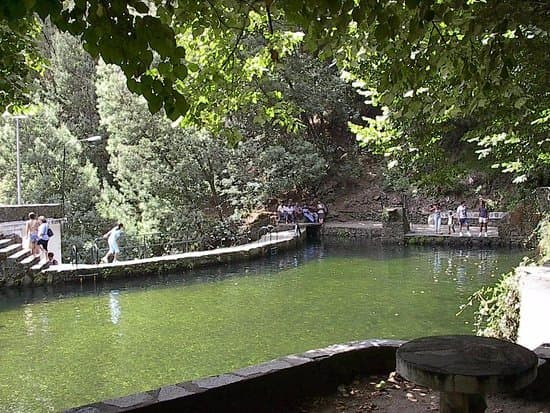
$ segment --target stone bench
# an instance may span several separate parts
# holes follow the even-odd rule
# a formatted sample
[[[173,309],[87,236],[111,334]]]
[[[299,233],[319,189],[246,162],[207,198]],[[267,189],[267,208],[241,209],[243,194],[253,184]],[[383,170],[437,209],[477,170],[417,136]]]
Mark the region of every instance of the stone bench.
[[[525,347],[509,342],[497,339],[477,336],[440,336],[419,338],[403,344],[396,352],[396,371],[404,378],[421,385],[440,391],[440,413],[480,413],[486,410],[485,394],[491,393],[512,392],[523,388],[530,384],[537,376],[538,359],[536,354]]]

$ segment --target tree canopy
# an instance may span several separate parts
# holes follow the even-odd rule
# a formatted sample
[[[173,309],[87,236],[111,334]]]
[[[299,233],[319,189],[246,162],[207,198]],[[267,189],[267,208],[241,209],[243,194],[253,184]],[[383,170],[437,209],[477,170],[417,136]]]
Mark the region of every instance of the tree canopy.
[[[281,62],[298,47],[303,47],[316,57],[332,59],[373,103],[385,109],[386,117],[376,123],[368,119],[354,123],[354,131],[365,145],[387,157],[391,164],[422,171],[433,152],[441,159],[441,150],[455,148],[456,142],[466,143],[492,166],[515,174],[517,181],[544,178],[550,161],[548,133],[550,116],[548,59],[550,7],[547,1],[524,0],[519,8],[515,0],[358,0],[301,2],[290,0],[271,1],[210,0],[205,2],[117,0],[31,1],[5,0],[0,7],[0,20],[14,35],[5,51],[6,56],[20,56],[20,42],[31,43],[29,27],[34,15],[51,20],[57,27],[81,38],[85,49],[94,57],[119,66],[126,76],[128,89],[145,97],[152,113],[163,109],[169,118],[225,127],[228,114],[243,105],[262,102],[263,115],[296,128],[295,115],[277,89],[266,89],[261,82],[265,74],[278,72]],[[7,78],[6,96],[21,102],[23,94],[17,86],[28,74],[21,65],[21,59],[12,59],[20,63],[11,69],[18,76]],[[4,106],[11,100],[4,98],[0,102]]]

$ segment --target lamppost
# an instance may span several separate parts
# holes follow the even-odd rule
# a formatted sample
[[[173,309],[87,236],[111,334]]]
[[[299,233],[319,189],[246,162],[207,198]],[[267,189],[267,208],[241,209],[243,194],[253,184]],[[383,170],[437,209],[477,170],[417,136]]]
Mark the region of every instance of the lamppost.
[[[62,195],[62,217],[65,217],[65,180],[66,158],[66,142],[63,146],[62,169],[62,181],[61,185],[62,191],[61,189]],[[101,140],[103,136],[95,135],[90,137],[76,140],[79,142],[96,142]]]
[[[11,115],[7,111],[2,115],[5,119],[10,118],[15,119],[16,133],[16,176],[17,198],[17,205],[21,205],[21,184],[20,161],[20,152],[19,129],[19,121],[28,117],[29,116],[23,115]]]

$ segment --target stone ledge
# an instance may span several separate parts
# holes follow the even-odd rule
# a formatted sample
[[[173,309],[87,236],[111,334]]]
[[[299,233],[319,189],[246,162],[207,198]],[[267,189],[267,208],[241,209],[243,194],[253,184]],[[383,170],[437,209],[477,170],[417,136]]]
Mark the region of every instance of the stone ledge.
[[[340,344],[283,357],[253,366],[246,367],[234,372],[165,386],[155,390],[122,397],[66,410],[71,413],[165,412],[180,411],[191,411],[195,413],[220,411],[234,413],[263,411],[262,407],[269,406],[270,411],[289,402],[334,391],[338,385],[351,382],[356,376],[383,373],[388,373],[395,369],[395,354],[397,349],[404,341],[397,340],[371,339]],[[545,394],[549,381],[547,366],[541,366],[538,381],[524,391]]]
[[[98,279],[117,278],[129,278],[152,274],[169,273],[175,271],[186,271],[201,267],[214,266],[226,263],[252,260],[272,253],[274,249],[282,251],[296,248],[305,240],[305,232],[301,236],[291,237],[284,235],[271,241],[253,242],[235,247],[225,248],[220,248],[216,250],[198,251],[186,253],[123,261],[113,264],[81,264],[77,265],[63,264],[43,269],[32,281],[37,284],[34,280],[41,280],[47,276],[47,284],[56,284],[81,280],[86,277],[93,277]]]
[[[117,398],[67,410],[72,413],[95,413],[187,411],[200,412],[222,411],[227,412],[261,411],[263,406],[274,406],[306,397],[326,393],[335,389],[337,385],[349,382],[358,374],[371,374],[391,371],[395,366],[395,351],[402,341],[373,339],[334,345],[300,354],[286,356],[253,366],[245,367],[234,372],[166,386],[155,390]]]

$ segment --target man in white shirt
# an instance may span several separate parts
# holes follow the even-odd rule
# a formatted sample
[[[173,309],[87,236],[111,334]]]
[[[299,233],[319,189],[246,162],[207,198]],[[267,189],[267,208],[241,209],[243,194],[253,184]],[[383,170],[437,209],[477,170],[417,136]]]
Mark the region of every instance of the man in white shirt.
[[[457,215],[459,222],[459,236],[463,236],[463,230],[464,224],[466,227],[467,235],[471,237],[471,234],[469,230],[469,225],[467,219],[467,209],[463,200],[458,207],[457,210]]]

